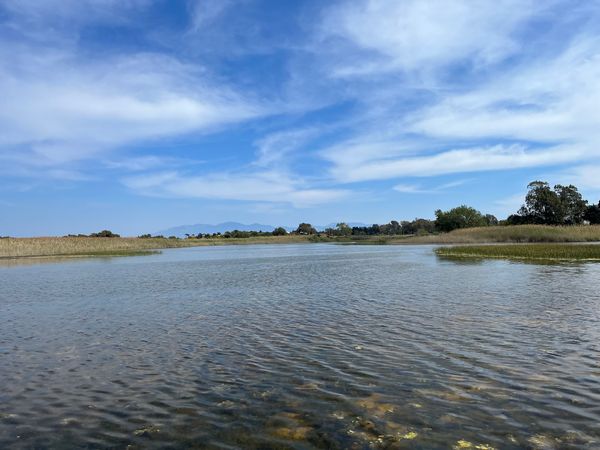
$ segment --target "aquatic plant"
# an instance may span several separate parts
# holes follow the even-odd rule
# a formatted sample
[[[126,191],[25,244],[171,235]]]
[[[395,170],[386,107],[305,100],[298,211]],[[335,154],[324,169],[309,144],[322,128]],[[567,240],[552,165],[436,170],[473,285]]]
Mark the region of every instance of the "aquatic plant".
[[[514,259],[535,260],[587,260],[600,261],[600,245],[588,244],[516,244],[512,245],[497,245],[441,247],[435,250],[437,255],[448,257],[465,257],[496,258]]]

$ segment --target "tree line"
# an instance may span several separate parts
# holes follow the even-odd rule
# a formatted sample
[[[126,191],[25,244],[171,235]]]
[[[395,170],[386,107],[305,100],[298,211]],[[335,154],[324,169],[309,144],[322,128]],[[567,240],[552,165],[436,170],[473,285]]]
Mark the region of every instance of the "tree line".
[[[393,220],[386,224],[375,224],[368,226],[350,226],[342,221],[334,227],[330,227],[321,232],[309,223],[300,223],[296,229],[289,232],[283,227],[278,227],[271,231],[244,231],[236,230],[214,233],[185,234],[187,239],[246,238],[268,236],[284,236],[289,234],[302,235],[322,235],[328,237],[372,236],[393,235],[424,235],[439,232],[449,232],[455,229],[503,225],[507,226],[528,224],[561,225],[600,224],[600,202],[591,204],[584,199],[575,186],[558,184],[552,187],[546,181],[534,181],[528,184],[524,203],[518,211],[504,220],[498,220],[494,215],[484,214],[472,207],[463,204],[444,212],[439,209],[435,211],[435,220],[417,218],[412,221],[399,221]],[[84,235],[69,235],[69,237],[120,237],[108,229],[100,232]],[[145,233],[138,238],[166,238],[163,236],[154,236]],[[168,239],[178,239],[175,235]]]
[[[323,232],[328,236],[402,235],[427,234],[438,232],[449,232],[456,229],[465,228],[503,225],[507,226],[527,224],[562,225],[600,224],[600,202],[593,204],[584,199],[575,186],[571,185],[566,186],[558,184],[552,188],[546,181],[534,181],[529,184],[524,204],[516,213],[511,215],[506,220],[498,220],[493,214],[484,214],[472,207],[463,205],[444,211],[439,209],[435,211],[435,220],[421,219],[416,219],[410,222],[406,221],[392,221],[388,224],[382,225],[375,224],[367,227],[350,227],[344,223],[338,223],[336,227],[327,229]],[[300,234],[316,234],[316,230],[308,224],[301,224],[296,232]]]

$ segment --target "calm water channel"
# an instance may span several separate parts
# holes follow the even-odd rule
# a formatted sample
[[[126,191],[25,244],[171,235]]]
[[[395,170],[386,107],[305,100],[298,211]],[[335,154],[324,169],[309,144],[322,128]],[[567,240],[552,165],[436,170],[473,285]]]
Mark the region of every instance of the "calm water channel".
[[[600,264],[541,265],[495,261],[466,262],[438,259],[428,246],[346,246],[316,245],[210,247],[170,250],[151,256],[0,267],[0,448],[294,448],[553,449],[600,448]]]

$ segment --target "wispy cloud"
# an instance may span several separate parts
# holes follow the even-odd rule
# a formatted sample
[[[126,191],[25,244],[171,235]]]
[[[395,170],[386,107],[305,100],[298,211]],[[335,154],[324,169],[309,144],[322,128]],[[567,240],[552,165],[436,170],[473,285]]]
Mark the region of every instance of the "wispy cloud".
[[[205,176],[189,175],[176,172],[167,172],[141,175],[127,178],[123,180],[126,186],[140,193],[148,195],[177,198],[196,198],[234,200],[261,202],[287,203],[297,207],[306,207],[326,203],[343,198],[348,195],[348,191],[337,189],[320,189],[303,186],[301,180],[276,171],[257,172],[236,174],[232,173],[213,173]]]
[[[521,168],[548,165],[554,165],[578,160],[581,156],[576,149],[557,148],[538,150],[529,150],[520,145],[498,145],[490,147],[479,147],[451,150],[427,156],[419,156],[394,159],[374,159],[357,166],[350,164],[346,164],[343,154],[329,154],[328,158],[335,164],[331,174],[341,182],[348,183],[369,180],[386,179],[408,177],[425,177],[457,173],[474,172]]]
[[[212,85],[203,79],[198,69],[164,56],[142,54],[98,63],[92,62],[74,62],[67,59],[33,62],[27,56],[19,58],[10,65],[4,65],[0,73],[0,92],[5,101],[0,111],[1,144],[16,146],[49,163],[81,159],[134,142],[211,129],[222,125],[255,117],[265,112],[260,106],[247,101],[227,88]],[[45,73],[44,79],[37,76],[41,72]],[[2,55],[5,62],[9,55]]]
[[[461,180],[458,180],[451,182],[446,183],[428,188],[423,187],[421,184],[399,184],[394,186],[393,189],[398,192],[408,194],[435,194],[442,193],[446,192],[451,189],[465,184],[470,180],[465,179]]]
[[[562,171],[556,175],[557,181],[563,184],[574,184],[584,189],[600,195],[600,162],[595,162],[597,163],[574,166]]]
[[[200,165],[205,163],[205,161],[180,158],[169,157],[150,155],[145,156],[131,157],[126,157],[104,161],[103,164],[107,169],[110,169],[137,172],[160,169],[165,170],[168,168],[183,166],[189,167],[195,165]]]
[[[217,131],[226,126],[269,114],[269,107],[262,101],[240,92],[234,87],[220,81],[201,64],[182,60],[172,53],[112,49],[98,58],[79,46],[79,36],[85,26],[103,24],[135,26],[131,21],[131,11],[147,8],[151,2],[140,0],[120,2],[109,0],[56,1],[38,2],[9,0],[2,5],[8,18],[0,23],[0,36],[5,41],[0,47],[0,126],[0,159],[11,160],[20,173],[40,176],[48,168],[56,172],[81,170],[87,161],[124,159],[117,155],[129,147],[168,138]],[[133,170],[140,170],[140,161]]]
[[[334,48],[339,56],[323,63],[334,74],[352,75],[354,95],[362,104],[363,126],[351,135],[321,151],[322,158],[331,163],[330,174],[336,181],[347,183],[418,176],[425,177],[445,174],[515,169],[531,167],[573,164],[600,158],[598,149],[600,113],[595,105],[600,104],[600,39],[593,29],[585,26],[550,48],[537,40],[528,46],[524,38],[530,30],[532,20],[556,20],[552,7],[558,5],[529,2],[495,2],[493,7],[487,2],[401,2],[374,0],[361,2],[344,3],[329,10],[325,22],[328,36],[339,36],[343,43]],[[600,11],[574,8],[566,13],[581,19],[586,13],[600,18]],[[360,65],[347,66],[360,51]]]
[[[314,127],[294,130],[288,130],[272,133],[265,136],[255,143],[258,149],[257,156],[255,164],[259,166],[270,166],[280,164],[285,161],[289,161],[290,156],[302,156],[297,154],[301,152],[304,145],[319,135],[322,131],[318,128]]]
[[[190,29],[191,32],[197,32],[206,27],[216,20],[226,11],[234,5],[233,0],[206,0],[204,1],[193,1],[189,2],[190,20],[191,24]]]
[[[475,66],[495,63],[518,51],[520,44],[513,34],[522,23],[534,13],[534,3],[530,1],[504,0],[494,2],[459,0],[454,1],[434,0],[429,1],[411,0],[400,1],[390,0],[362,0],[354,2],[345,2],[332,7],[326,14],[321,33],[325,39],[339,38],[337,45],[342,48],[351,48],[346,53],[347,58],[337,59],[331,74],[338,76],[359,76],[401,70],[429,75],[433,71],[450,64],[466,62]],[[351,58],[357,52],[362,52],[360,58]]]

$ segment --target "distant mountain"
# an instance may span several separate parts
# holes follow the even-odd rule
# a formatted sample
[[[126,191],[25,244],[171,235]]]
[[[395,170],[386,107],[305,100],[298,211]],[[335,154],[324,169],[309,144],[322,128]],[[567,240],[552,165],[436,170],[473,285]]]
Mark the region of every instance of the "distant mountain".
[[[195,235],[199,233],[208,234],[237,230],[242,231],[272,231],[277,227],[270,225],[256,223],[250,224],[244,224],[236,222],[225,222],[214,225],[210,224],[203,224],[185,225],[169,228],[152,234],[156,235],[185,237],[186,234]]]

